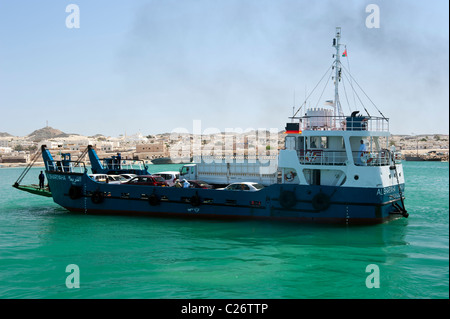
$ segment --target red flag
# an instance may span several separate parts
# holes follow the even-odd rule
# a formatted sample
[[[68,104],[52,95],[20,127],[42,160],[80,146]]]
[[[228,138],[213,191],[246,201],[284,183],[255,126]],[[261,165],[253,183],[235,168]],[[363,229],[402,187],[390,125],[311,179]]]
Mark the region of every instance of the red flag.
[[[345,49],[342,55],[342,57],[347,57],[347,50]]]

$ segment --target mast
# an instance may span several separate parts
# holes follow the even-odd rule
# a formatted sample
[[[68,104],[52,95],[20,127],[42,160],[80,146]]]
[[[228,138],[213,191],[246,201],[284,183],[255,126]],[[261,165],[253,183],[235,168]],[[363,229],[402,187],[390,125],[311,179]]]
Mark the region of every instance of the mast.
[[[340,81],[341,77],[340,56],[340,47],[341,27],[336,27],[336,35],[334,39],[333,40],[333,45],[336,49],[335,60],[334,64],[335,72],[334,82],[335,86],[335,96],[333,105],[334,111],[334,128],[336,128],[336,122],[337,110],[340,114],[339,92],[338,94],[338,84]]]

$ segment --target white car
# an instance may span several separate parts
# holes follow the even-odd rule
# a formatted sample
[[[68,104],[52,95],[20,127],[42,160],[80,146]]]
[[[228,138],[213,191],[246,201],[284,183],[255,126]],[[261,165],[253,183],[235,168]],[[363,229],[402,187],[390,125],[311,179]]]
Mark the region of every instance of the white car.
[[[221,190],[240,191],[258,191],[264,188],[264,186],[258,183],[254,182],[235,182],[237,183],[233,183],[222,189],[218,189]]]
[[[97,182],[106,182],[108,178],[108,175],[104,174],[89,174],[89,177],[93,180]]]
[[[107,175],[108,179],[108,183],[111,184],[119,184],[129,181],[126,178],[120,175]]]
[[[127,181],[132,179],[133,178],[137,176],[136,174],[120,174],[120,176],[124,177]]]
[[[179,174],[181,174],[177,171],[166,171],[164,172],[160,172],[152,174],[153,175],[155,175],[163,177],[166,182],[169,186],[174,186],[175,183],[178,178],[179,180]]]

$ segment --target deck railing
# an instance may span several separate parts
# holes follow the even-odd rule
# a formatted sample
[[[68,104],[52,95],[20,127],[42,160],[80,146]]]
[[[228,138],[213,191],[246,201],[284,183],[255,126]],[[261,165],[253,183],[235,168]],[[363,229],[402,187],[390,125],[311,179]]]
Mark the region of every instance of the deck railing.
[[[352,152],[355,165],[364,166],[386,166],[401,162],[401,152],[391,152],[385,149],[384,150],[378,151]]]
[[[120,170],[131,169],[135,169],[142,170],[146,169],[146,166],[143,160],[121,160],[119,165],[119,163],[110,162],[103,160],[102,166],[106,169],[113,170],[117,170],[122,169]]]
[[[48,171],[53,172],[75,173],[84,173],[86,170],[85,164],[83,162],[69,161],[47,161],[46,164]]]
[[[345,150],[336,151],[328,150],[300,150],[298,153],[299,159],[301,164],[309,165],[307,164],[316,165],[346,165],[348,160]]]
[[[377,117],[353,116],[355,117],[347,116],[306,116],[295,118],[300,120],[300,130],[331,130],[354,131],[366,131],[389,132],[389,119],[382,117]]]
[[[328,150],[302,150],[298,151],[298,155],[300,163],[306,165],[346,165],[350,162],[344,149],[339,151]],[[356,151],[352,152],[352,159],[354,164],[358,166],[387,166],[392,164],[391,157],[394,162],[398,164],[401,160],[401,154],[398,152],[392,153],[387,150],[382,150],[380,151],[364,152]]]

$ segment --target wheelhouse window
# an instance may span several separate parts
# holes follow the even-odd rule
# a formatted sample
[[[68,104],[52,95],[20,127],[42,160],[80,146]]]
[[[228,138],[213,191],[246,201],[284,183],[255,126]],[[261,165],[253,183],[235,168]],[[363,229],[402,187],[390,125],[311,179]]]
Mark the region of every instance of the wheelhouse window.
[[[305,164],[316,165],[346,165],[347,160],[347,156],[344,139],[342,136],[310,136],[305,138],[306,149],[299,149],[299,157],[301,162]]]
[[[312,149],[327,149],[329,144],[328,141],[329,137],[325,136],[313,136],[309,138],[309,148]]]
[[[301,136],[299,138],[298,136],[297,143],[297,149],[300,150],[304,150],[305,148],[305,137]]]
[[[376,166],[389,165],[389,152],[388,137],[382,136],[355,136],[350,138],[350,142],[352,155],[355,165],[362,166]]]

